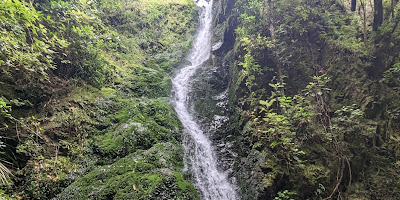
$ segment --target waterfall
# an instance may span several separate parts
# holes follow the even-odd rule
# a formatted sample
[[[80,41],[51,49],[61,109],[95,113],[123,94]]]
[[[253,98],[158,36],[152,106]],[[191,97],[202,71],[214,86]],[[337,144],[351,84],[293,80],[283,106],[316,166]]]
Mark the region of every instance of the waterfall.
[[[176,75],[172,80],[174,93],[173,100],[174,108],[178,116],[184,127],[184,132],[183,143],[185,155],[185,166],[189,166],[193,176],[193,180],[196,187],[200,192],[202,199],[209,200],[233,200],[237,199],[234,185],[229,181],[228,174],[218,168],[218,160],[211,141],[204,133],[201,127],[194,118],[190,109],[189,94],[191,90],[191,81],[196,70],[201,67],[204,62],[209,59],[211,54],[212,20],[212,0],[197,0],[197,4],[201,10],[199,26],[193,44],[192,48],[189,52],[187,58],[190,63],[179,70]]]

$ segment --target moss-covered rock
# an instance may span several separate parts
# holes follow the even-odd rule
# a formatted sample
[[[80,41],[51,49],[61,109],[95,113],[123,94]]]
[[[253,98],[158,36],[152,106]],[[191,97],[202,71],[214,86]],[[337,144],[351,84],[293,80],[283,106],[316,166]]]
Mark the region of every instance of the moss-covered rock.
[[[55,198],[58,199],[72,199],[76,200],[83,199],[139,199],[199,199],[197,192],[194,187],[190,183],[183,179],[181,171],[183,167],[182,159],[183,153],[180,144],[168,143],[160,143],[147,150],[139,150],[109,165],[102,166],[92,171],[83,177],[78,179]]]
[[[165,99],[139,99],[137,101],[126,99],[116,99],[110,106],[117,110],[116,113],[109,114],[106,118],[112,120],[115,125],[110,128],[104,130],[97,135],[93,137],[92,144],[96,151],[102,155],[110,157],[120,156],[124,156],[139,149],[147,149],[160,142],[175,142],[180,140],[180,133],[181,125],[174,112]]]

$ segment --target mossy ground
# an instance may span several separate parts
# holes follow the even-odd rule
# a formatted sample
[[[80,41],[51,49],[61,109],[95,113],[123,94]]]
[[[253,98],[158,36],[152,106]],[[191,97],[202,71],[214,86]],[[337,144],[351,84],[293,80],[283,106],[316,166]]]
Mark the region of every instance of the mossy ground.
[[[110,81],[101,85],[76,77],[66,80],[56,75],[62,72],[62,66],[57,73],[49,73],[49,79],[56,77],[62,89],[55,91],[52,96],[41,99],[33,95],[35,105],[12,105],[19,117],[35,116],[24,121],[31,128],[39,128],[41,139],[21,128],[21,140],[11,151],[25,159],[13,161],[22,169],[15,169],[14,185],[8,187],[6,191],[14,198],[18,196],[28,199],[49,199],[60,193],[56,198],[63,199],[199,199],[195,187],[182,176],[183,156],[180,142],[181,125],[169,103],[171,84],[169,75],[177,64],[182,60],[190,45],[197,19],[197,8],[192,0],[171,0],[109,1],[105,0],[89,8],[78,2],[72,9],[83,5],[89,15],[102,19],[101,26],[113,31],[113,37],[109,45],[119,46],[114,49],[98,49],[95,59],[99,59],[112,69]],[[0,94],[10,99],[25,98],[6,83],[0,82],[6,90]],[[94,81],[104,80],[99,75]],[[117,43],[114,37],[119,38]]]
[[[198,199],[196,191],[192,185],[182,178],[181,170],[182,166],[182,159],[183,153],[180,144],[168,142],[170,143],[159,143],[147,150],[139,150],[109,165],[105,165],[94,170],[76,181],[63,191],[57,198],[58,199],[107,199]]]

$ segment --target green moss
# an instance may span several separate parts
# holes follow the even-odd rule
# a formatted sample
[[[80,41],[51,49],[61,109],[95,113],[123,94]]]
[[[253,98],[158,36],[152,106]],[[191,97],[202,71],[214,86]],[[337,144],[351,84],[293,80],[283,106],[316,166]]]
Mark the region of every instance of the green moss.
[[[186,193],[193,193],[191,192],[196,191],[195,187],[189,182],[183,178],[182,173],[175,171],[174,173],[175,179],[176,177],[177,184],[180,189],[180,197],[181,195],[184,196],[185,194]],[[201,199],[196,195],[193,195],[192,198],[193,200],[197,199]],[[194,197],[196,198],[193,198]]]
[[[116,93],[116,90],[111,88],[101,88],[101,92],[100,90],[102,96],[105,97],[109,97],[107,98],[114,97],[115,97]]]
[[[124,156],[138,149],[147,149],[159,142],[176,141],[180,139],[179,132],[181,125],[174,112],[167,102],[167,99],[142,99],[138,102],[127,99],[117,99],[109,106],[117,111],[108,115],[107,118],[112,119],[115,124],[107,129],[101,132],[93,138],[92,144],[104,155],[115,156],[119,155]]]
[[[103,136],[98,138],[96,136],[95,139],[102,143],[99,144],[99,148],[113,155],[114,155],[118,154],[122,147],[122,137],[115,137],[115,133],[114,132],[110,132]]]
[[[193,199],[199,199],[195,188],[189,182],[185,181],[179,172],[180,168],[176,167],[180,161],[182,154],[182,150],[178,144],[166,143],[161,143],[155,145],[147,151],[138,151],[125,157],[110,165],[100,167],[92,171],[85,176],[77,180],[67,188],[57,197],[60,199],[73,199],[77,200],[82,199],[169,199],[187,199],[186,197]],[[175,172],[172,174],[168,174],[158,169],[167,169]]]
[[[137,109],[135,109],[139,104],[139,102],[135,100],[129,99],[117,99],[117,100],[113,102],[113,106],[117,113],[108,115],[108,117],[113,119],[116,122],[121,123],[125,122],[131,117],[132,117]]]
[[[76,102],[82,102],[84,101],[93,102],[97,99],[96,98],[100,96],[99,93],[99,89],[96,88],[90,85],[88,85],[84,84],[82,87],[78,87],[72,91],[68,99],[68,100]]]
[[[330,170],[322,165],[323,164],[319,165],[310,164],[308,165],[301,165],[300,167],[304,169],[303,174],[304,176],[311,184],[316,185],[319,183],[320,183],[329,178],[331,174]]]

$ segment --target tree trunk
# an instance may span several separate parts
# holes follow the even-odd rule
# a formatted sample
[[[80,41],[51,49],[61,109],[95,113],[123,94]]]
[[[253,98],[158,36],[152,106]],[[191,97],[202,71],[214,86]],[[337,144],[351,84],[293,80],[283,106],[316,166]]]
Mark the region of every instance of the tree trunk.
[[[356,10],[356,4],[357,0],[351,0],[351,11],[355,12],[354,11]]]
[[[265,5],[269,8],[267,9],[268,15],[267,14],[268,19],[269,29],[271,35],[271,39],[274,40],[275,38],[275,31],[274,29],[272,17],[273,17],[273,5],[272,0],[267,0],[267,5]]]
[[[394,15],[394,10],[396,3],[396,1],[395,0],[391,0],[391,12],[392,18],[393,20],[395,16]]]
[[[376,31],[377,31],[379,27],[380,27],[383,22],[383,9],[382,0],[374,0],[374,17],[373,30]]]
[[[367,21],[366,16],[366,3],[362,1],[360,1],[361,6],[363,11],[363,29],[364,43],[366,48],[368,47],[367,38],[367,30],[366,19]]]

